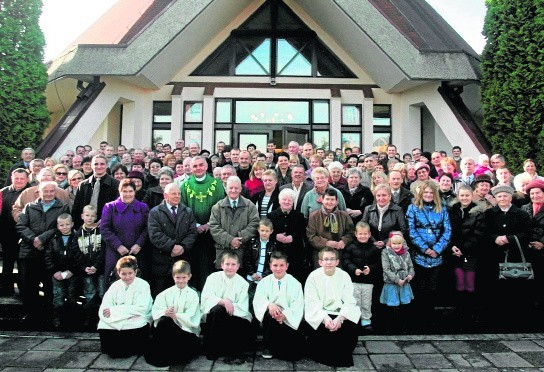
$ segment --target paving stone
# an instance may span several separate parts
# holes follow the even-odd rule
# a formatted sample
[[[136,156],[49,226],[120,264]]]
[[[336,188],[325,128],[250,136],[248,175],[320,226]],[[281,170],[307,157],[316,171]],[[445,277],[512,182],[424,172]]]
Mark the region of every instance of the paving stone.
[[[146,371],[165,371],[169,370],[169,366],[165,367],[157,367],[147,363],[144,357],[145,356],[139,356],[134,363],[131,368],[131,370]]]
[[[544,351],[544,348],[541,347],[532,341],[528,340],[522,340],[518,341],[501,341],[501,343],[505,345],[513,351],[516,352],[533,352]]]
[[[471,353],[473,354],[445,354],[445,357],[455,366],[459,368],[486,368],[492,367],[491,363],[480,354]]]
[[[27,351],[8,350],[10,351],[0,351],[0,367],[1,367],[14,364],[12,362],[12,361],[19,358],[22,355]]]
[[[295,362],[295,370],[300,371],[334,371],[334,368],[316,362],[311,359],[307,358],[303,358],[298,361]]]
[[[7,341],[2,344],[2,350],[6,351],[11,350],[28,350],[32,349],[45,340],[43,338],[33,337],[16,337],[18,338],[13,338]]]
[[[43,370],[44,369],[40,367],[36,368],[25,368],[24,370],[19,367],[7,367],[3,369],[2,368],[2,372],[23,372],[21,371],[28,372],[42,372]]]
[[[9,364],[9,366],[30,367],[40,366],[43,368],[47,367],[53,363],[59,357],[63,354],[63,352],[53,351],[28,351],[21,356],[13,360]]]
[[[251,371],[253,366],[253,360],[244,358],[240,358],[236,359],[241,363],[234,363],[228,362],[228,358],[223,357],[215,361],[212,371],[234,371],[238,372]]]
[[[100,352],[101,350],[100,341],[98,340],[79,340],[76,344],[71,347],[69,351],[75,352],[80,351],[88,351],[86,352],[93,351]]]
[[[506,353],[512,351],[499,341],[496,341],[500,338],[495,338],[494,340],[484,341],[485,340],[477,341],[467,341],[468,344],[472,351],[472,352],[489,353],[499,353],[504,352]]]
[[[521,368],[534,367],[530,363],[525,360],[515,353],[511,352],[504,352],[500,353],[481,353],[486,358],[495,366],[501,368],[501,367],[506,368],[510,367],[513,368]]]
[[[99,357],[100,353],[98,352],[65,352],[57,358],[54,362],[50,364],[50,367],[63,368],[87,368]]]
[[[403,353],[402,349],[393,341],[368,341],[364,343],[366,348],[370,354],[392,354]]]
[[[43,371],[45,372],[82,372],[89,371],[83,368],[79,369],[67,368],[69,369],[59,368],[48,368]],[[24,372],[28,371],[29,370],[25,369]]]
[[[210,371],[213,364],[213,361],[208,360],[205,356],[202,355],[196,358],[195,358],[190,362],[183,367],[183,371]],[[174,367],[171,367],[170,371],[175,371]]]
[[[356,355],[364,354],[368,354],[368,352],[366,348],[364,346],[362,342],[358,342],[357,345],[354,350],[353,354]]]
[[[431,343],[425,342],[399,342],[398,344],[405,353],[409,355],[416,354],[427,354],[438,353],[438,351]]]
[[[367,355],[355,355],[353,356],[354,362],[354,366],[350,367],[340,367],[336,368],[336,371],[374,371],[376,370],[372,364],[372,363]]]
[[[105,354],[101,354],[92,364],[89,368],[104,369],[112,370],[115,369],[122,369],[129,370],[132,365],[137,358],[137,356],[131,356],[127,358],[112,358]]]
[[[59,338],[50,338],[35,346],[32,350],[49,350],[64,351],[69,349],[80,341],[75,339],[69,338],[65,339]]]
[[[471,363],[466,360],[461,354],[445,354],[444,356],[452,363],[454,367],[459,368],[470,368],[472,367]]]
[[[411,361],[406,355],[402,354],[372,354],[368,356],[372,362],[377,370],[382,371],[400,371],[409,370],[414,367]]]
[[[517,354],[525,360],[529,362],[531,364],[536,367],[544,367],[544,353],[540,352],[518,352]]]
[[[10,338],[6,337],[0,337],[0,346],[6,342],[10,340]]]
[[[457,341],[454,340],[450,341],[434,341],[432,342],[441,352],[446,353],[468,353],[473,350],[469,344],[465,341]]]
[[[290,361],[281,360],[273,358],[271,359],[265,359],[260,356],[262,355],[257,355],[254,362],[253,367],[253,371],[290,371],[294,370],[294,362]]]
[[[413,355],[409,355],[409,358],[416,367],[420,369],[425,368],[432,369],[436,369],[453,368],[453,364],[446,359],[443,355],[439,354],[415,354]]]

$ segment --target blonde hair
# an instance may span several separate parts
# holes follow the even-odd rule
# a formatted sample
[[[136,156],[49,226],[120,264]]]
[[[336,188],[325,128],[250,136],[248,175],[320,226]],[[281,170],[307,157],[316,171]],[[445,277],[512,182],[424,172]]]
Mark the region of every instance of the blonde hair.
[[[435,182],[431,180],[426,180],[422,184],[418,186],[418,191],[414,199],[414,204],[417,208],[422,209],[424,205],[423,196],[425,189],[429,188],[432,190],[433,194],[434,211],[438,213],[442,213],[442,201],[439,192],[438,187]]]
[[[397,243],[405,244],[405,240],[401,232],[395,231],[390,234],[391,236],[389,239],[388,243],[389,245],[392,243],[399,244]]]
[[[254,163],[250,172],[249,177],[252,181],[255,177],[255,170],[261,169],[262,170],[266,170],[267,168],[265,163],[261,161],[258,161]]]
[[[191,273],[191,268],[190,263],[184,260],[180,260],[175,262],[172,268],[172,273],[173,275],[180,274],[185,274],[190,275]]]

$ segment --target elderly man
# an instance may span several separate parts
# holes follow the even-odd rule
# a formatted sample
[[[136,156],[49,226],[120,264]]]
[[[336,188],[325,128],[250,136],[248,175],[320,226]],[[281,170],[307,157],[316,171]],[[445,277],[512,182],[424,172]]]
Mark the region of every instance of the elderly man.
[[[0,222],[3,232],[0,236],[0,244],[2,245],[3,257],[3,268],[0,281],[2,287],[0,295],[5,296],[10,296],[14,294],[14,285],[15,279],[13,273],[14,265],[17,259],[19,251],[19,236],[15,230],[15,221],[12,217],[12,207],[22,192],[29,187],[29,176],[27,171],[23,168],[17,168],[11,172],[11,185],[0,189]]]
[[[454,191],[457,192],[458,188],[463,185],[467,185],[474,189],[475,174],[474,176],[475,162],[473,158],[469,157],[466,157],[461,160],[460,166],[461,172],[454,180]]]
[[[248,179],[249,181],[249,176],[252,168],[251,165],[251,155],[249,151],[241,151],[239,157],[239,163],[237,168],[236,169],[236,173],[237,175],[240,179],[243,185]]]
[[[236,176],[231,176],[227,181],[227,196],[211,208],[210,227],[211,234],[215,242],[216,254],[216,268],[220,268],[220,259],[224,250],[232,250],[239,256],[239,262],[243,262],[243,244],[248,242],[257,234],[257,230],[259,223],[259,214],[255,205],[249,200],[240,195],[242,188],[240,179]]]
[[[203,287],[207,277],[213,270],[213,264],[215,257],[212,238],[209,232],[210,226],[210,217],[213,206],[225,197],[222,181],[216,179],[207,173],[207,163],[205,158],[201,156],[196,156],[191,159],[191,176],[182,183],[181,188],[181,202],[191,209],[196,219],[197,234],[195,245],[196,249],[190,254],[193,269],[194,283],[199,291]]]
[[[43,326],[49,319],[52,303],[52,281],[51,274],[45,268],[45,248],[48,242],[55,234],[57,223],[57,218],[62,214],[69,214],[69,207],[54,197],[57,185],[53,180],[39,183],[39,198],[25,206],[17,221],[16,229],[21,239],[20,249],[18,258],[20,265],[19,270],[21,277],[21,291],[24,308],[31,324]],[[40,289],[40,283],[42,283],[41,289],[44,293],[44,303],[41,302],[39,293]]]
[[[221,178],[225,192],[225,196],[226,195],[227,185],[227,181],[229,177],[237,175],[235,167],[229,164],[225,164],[221,169]],[[250,194],[248,188],[244,185],[242,185],[242,189],[241,194],[244,198],[250,199]]]
[[[200,152],[200,144],[195,141],[194,141],[190,143],[188,147],[189,151],[189,156],[192,158],[198,156]]]
[[[329,180],[329,172],[324,167],[317,167],[312,172],[311,176],[314,183],[314,187],[306,193],[302,202],[301,211],[306,219],[308,219],[311,213],[316,210],[321,209],[322,205],[323,197],[327,190],[332,190],[337,193],[337,205],[339,210],[346,211],[346,204],[341,191],[329,185],[328,178]]]
[[[298,157],[299,161],[299,163],[303,165],[307,171],[308,167],[308,166],[304,158],[300,153],[300,146],[298,142],[294,141],[290,141],[288,145],[288,154],[291,155]]]
[[[148,224],[149,238],[152,245],[152,269],[151,267],[152,281],[151,286],[154,299],[157,294],[174,285],[171,269],[173,262],[183,259],[188,261],[192,264],[189,253],[193,249],[197,234],[196,220],[192,211],[181,203],[181,191],[175,183],[170,183],[164,187],[164,201],[159,205],[151,209],[148,218]]]

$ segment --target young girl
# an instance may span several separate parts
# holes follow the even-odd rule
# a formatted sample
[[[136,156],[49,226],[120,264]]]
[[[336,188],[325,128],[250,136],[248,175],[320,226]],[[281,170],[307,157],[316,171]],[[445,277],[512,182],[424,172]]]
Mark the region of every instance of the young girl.
[[[380,298],[381,303],[391,307],[392,311],[392,324],[400,321],[400,305],[408,305],[414,297],[409,283],[413,278],[415,274],[414,267],[404,239],[400,232],[392,232],[388,241],[387,248],[382,251],[382,261],[384,284]]]
[[[149,285],[145,280],[136,277],[138,267],[136,257],[128,255],[121,258],[117,261],[116,270],[120,279],[114,282],[106,292],[99,310],[99,317],[98,330],[100,337],[102,353],[107,354],[113,358],[127,357],[133,355],[140,355],[146,349],[150,323],[152,319],[151,313],[152,309],[152,299]]]

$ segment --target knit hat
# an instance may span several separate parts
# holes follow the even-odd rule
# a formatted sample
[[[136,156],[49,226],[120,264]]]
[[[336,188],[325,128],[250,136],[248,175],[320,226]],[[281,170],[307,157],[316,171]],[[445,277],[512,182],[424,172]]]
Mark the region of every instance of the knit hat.
[[[480,174],[475,177],[474,185],[476,185],[481,182],[485,182],[489,183],[490,187],[493,187],[494,184],[490,176],[489,175],[484,173],[485,174]]]
[[[429,173],[430,171],[430,166],[427,164],[423,162],[417,162],[415,165],[415,172],[417,173],[419,169],[426,168]]]
[[[539,179],[534,179],[527,184],[525,188],[525,191],[528,195],[532,188],[539,188],[543,190],[544,192],[544,181]]]
[[[145,179],[145,178],[143,173],[139,171],[131,171],[127,176],[127,178],[139,178],[143,183]]]
[[[508,194],[512,195],[514,194],[514,190],[512,187],[505,185],[500,185],[493,187],[491,190],[492,195],[495,197],[500,193],[503,192],[510,193]]]

